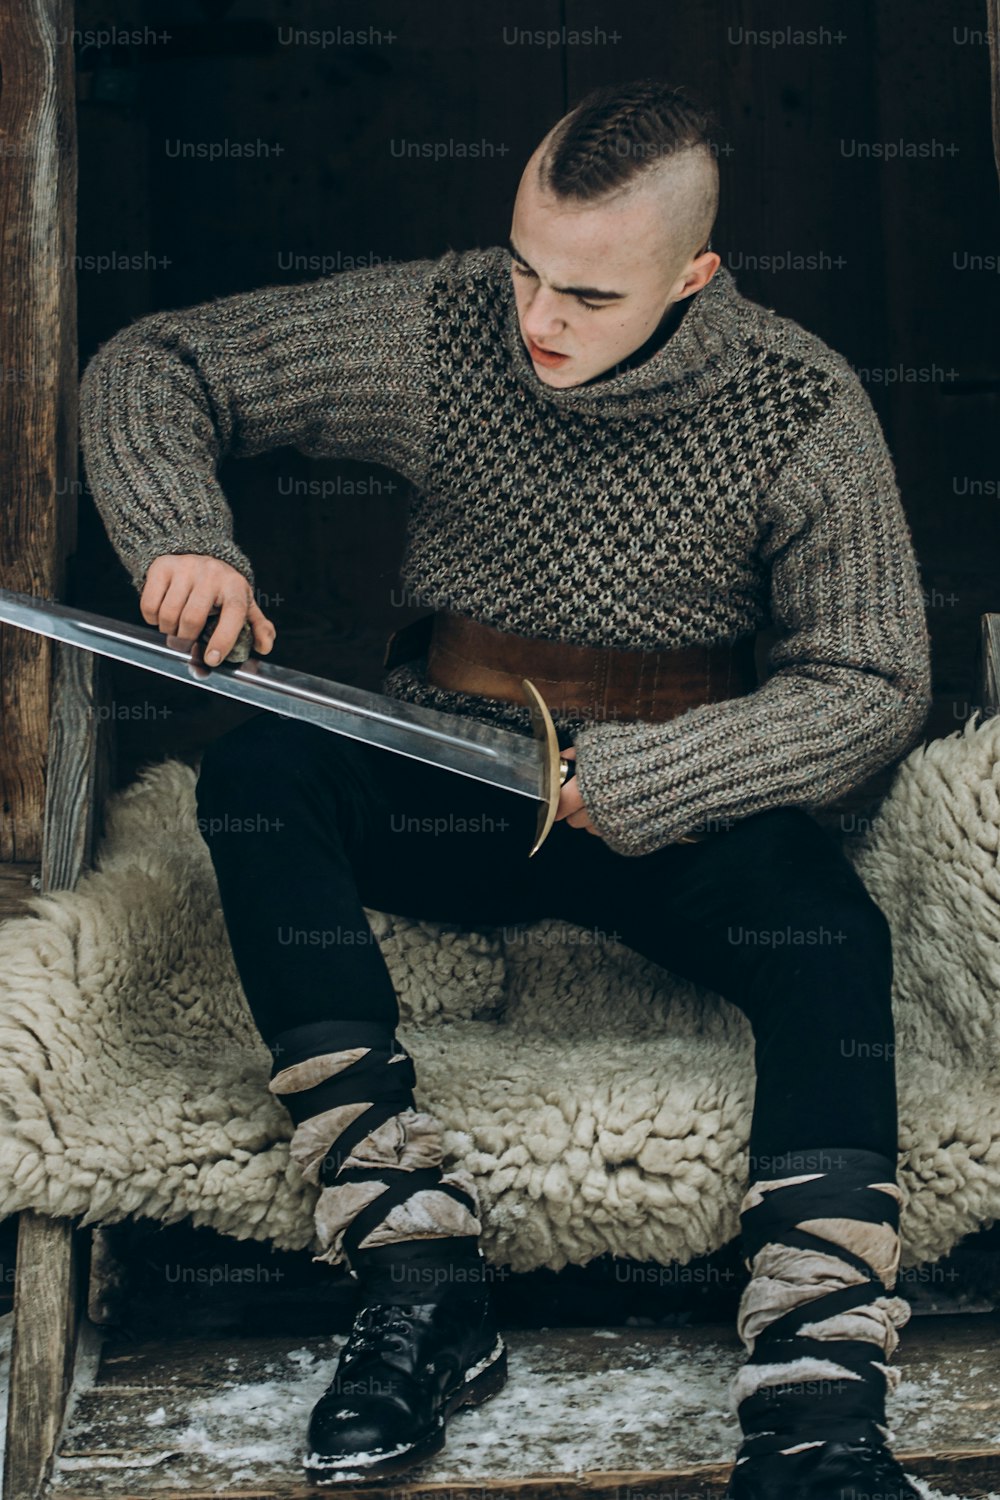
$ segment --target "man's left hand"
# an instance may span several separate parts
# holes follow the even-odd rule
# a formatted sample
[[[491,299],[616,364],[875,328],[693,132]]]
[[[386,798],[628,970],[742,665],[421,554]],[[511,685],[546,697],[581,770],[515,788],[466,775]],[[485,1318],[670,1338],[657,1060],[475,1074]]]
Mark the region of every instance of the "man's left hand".
[[[572,827],[586,829],[589,833],[601,836],[598,829],[594,826],[584,805],[575,776],[562,785],[555,820],[559,821],[565,818]],[[559,752],[563,758],[570,760],[575,758],[575,746]]]

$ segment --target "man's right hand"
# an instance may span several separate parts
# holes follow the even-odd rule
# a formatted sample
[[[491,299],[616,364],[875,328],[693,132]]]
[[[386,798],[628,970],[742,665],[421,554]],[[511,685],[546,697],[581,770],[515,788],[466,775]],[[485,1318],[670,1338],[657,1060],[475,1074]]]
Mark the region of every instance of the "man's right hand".
[[[187,641],[196,642],[211,614],[220,611],[215,627],[205,647],[204,659],[208,665],[215,665],[224,660],[235,644],[245,622],[251,627],[255,649],[265,655],[272,649],[276,632],[255,601],[246,578],[230,564],[206,555],[194,554],[166,554],[155,558],[147,571],[139,604],[143,618],[163,633]]]

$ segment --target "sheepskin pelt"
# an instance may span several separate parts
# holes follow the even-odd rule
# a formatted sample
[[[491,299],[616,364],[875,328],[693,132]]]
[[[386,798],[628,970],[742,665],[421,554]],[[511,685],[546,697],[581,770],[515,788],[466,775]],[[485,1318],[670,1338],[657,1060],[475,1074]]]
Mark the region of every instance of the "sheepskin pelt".
[[[210,857],[196,826],[195,770],[180,760],[151,764],[110,800],[97,864],[72,891],[33,897],[27,914],[0,925],[0,1213],[28,1208],[105,1224],[133,1214],[170,1222],[186,1216],[233,1236],[317,1250],[312,1213],[316,1195],[289,1158],[291,1122],[267,1086],[271,1058],[253,1025],[232,960]],[[472,1171],[482,1197],[486,1257],[519,1270],[584,1263],[603,1252],[669,1264],[717,1249],[738,1233],[754,1090],[750,1025],[736,1008],[613,943],[575,943],[558,921],[477,933],[368,912],[400,996],[400,1036],[416,1061],[417,1103],[444,1123],[447,1159]],[[872,825],[844,846],[893,929],[904,1265],[933,1260],[1000,1212],[1000,722],[994,717],[917,748],[904,760]]]

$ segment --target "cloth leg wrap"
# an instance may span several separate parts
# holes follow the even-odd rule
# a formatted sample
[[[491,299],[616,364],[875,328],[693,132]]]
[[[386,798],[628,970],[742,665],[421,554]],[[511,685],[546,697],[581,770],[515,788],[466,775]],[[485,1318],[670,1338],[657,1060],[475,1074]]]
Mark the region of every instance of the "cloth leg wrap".
[[[336,1264],[346,1259],[352,1275],[363,1282],[372,1301],[435,1301],[455,1282],[482,1283],[486,1266],[476,1240],[481,1231],[478,1195],[472,1176],[462,1168],[443,1173],[442,1125],[434,1116],[414,1108],[415,1071],[411,1056],[384,1025],[356,1020],[310,1023],[281,1033],[270,1043],[274,1058],[269,1089],[281,1098],[296,1125],[289,1152],[307,1181],[321,1188],[314,1211],[322,1253],[313,1259]]]
[[[746,1193],[740,1208],[742,1251],[752,1278],[741,1296],[737,1327],[750,1358],[732,1382],[731,1396],[744,1436],[736,1463],[761,1453],[793,1454],[828,1440],[886,1442],[891,1437],[885,1419],[885,1397],[898,1385],[899,1371],[886,1363],[898,1345],[897,1330],[907,1322],[912,1311],[905,1300],[893,1295],[901,1255],[898,1228],[902,1194],[895,1181],[895,1162],[877,1153],[858,1149],[825,1148],[823,1155],[837,1164],[834,1170],[756,1181]]]

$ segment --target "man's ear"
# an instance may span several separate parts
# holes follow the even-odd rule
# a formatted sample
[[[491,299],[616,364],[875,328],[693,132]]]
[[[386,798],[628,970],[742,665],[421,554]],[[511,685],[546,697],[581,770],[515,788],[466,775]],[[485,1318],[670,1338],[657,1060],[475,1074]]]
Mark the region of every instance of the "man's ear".
[[[695,292],[707,286],[723,262],[723,258],[706,248],[685,266],[678,279],[679,290],[676,299],[683,297],[693,297]]]

